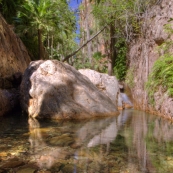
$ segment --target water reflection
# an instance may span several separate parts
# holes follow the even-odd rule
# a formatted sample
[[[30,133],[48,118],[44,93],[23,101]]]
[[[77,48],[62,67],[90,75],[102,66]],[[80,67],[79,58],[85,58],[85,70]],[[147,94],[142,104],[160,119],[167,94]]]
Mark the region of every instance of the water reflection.
[[[29,122],[28,120],[29,125],[29,129],[30,133],[29,137],[30,147],[30,155],[31,153],[30,159],[37,163],[37,165],[41,168],[47,169],[51,168],[55,163],[56,165],[56,160],[60,158],[64,159],[65,157],[62,158],[63,152],[63,148],[59,147],[49,147],[43,137],[43,133],[44,131],[40,126],[40,124],[38,120],[34,118],[29,118]],[[47,131],[48,132],[49,132],[48,128]]]
[[[114,118],[110,119],[110,123],[108,124],[107,124],[106,128],[101,130],[101,134],[100,132],[99,134],[94,136],[89,142],[87,146],[88,147],[92,147],[96,146],[100,144],[106,144],[108,147],[112,141],[116,138],[118,131],[125,122],[126,124],[126,122],[130,116],[130,115],[129,111],[128,114],[126,111],[122,111],[120,115],[119,114],[118,118]]]
[[[119,116],[102,119],[96,119],[89,121],[74,122],[66,121],[47,121],[45,120],[39,121],[33,118],[28,120],[29,126],[28,125],[29,133],[27,133],[26,128],[22,130],[22,124],[26,124],[25,119],[21,120],[16,120],[10,125],[7,119],[0,121],[0,128],[3,123],[4,130],[1,127],[0,138],[1,136],[0,151],[0,170],[7,161],[15,157],[22,159],[25,164],[33,163],[37,165],[37,170],[48,170],[53,173],[61,171],[62,173],[69,172],[104,173],[164,173],[173,172],[173,127],[172,123],[159,117],[148,115],[143,112],[132,110],[123,110]],[[14,173],[17,169],[16,167],[13,171]],[[9,119],[13,122],[12,118]]]
[[[32,154],[31,159],[37,162],[38,166],[42,168],[50,168],[57,163],[54,163],[60,160],[58,159],[64,159],[70,156],[74,156],[74,158],[80,162],[78,159],[82,156],[79,156],[77,151],[67,148],[66,143],[72,146],[73,149],[75,145],[80,149],[79,153],[84,152],[85,148],[98,146],[106,144],[106,152],[108,152],[109,148],[111,142],[116,138],[118,131],[124,123],[128,120],[129,114],[125,113],[121,113],[120,117],[115,117],[111,118],[95,120],[83,123],[83,122],[78,123],[74,127],[74,123],[66,122],[62,123],[58,122],[60,126],[55,127],[52,129],[48,127],[46,134],[42,132],[46,129],[41,127],[41,125],[37,119],[31,118],[29,120],[29,129],[30,133],[29,140],[31,149],[29,150]],[[91,154],[87,151],[85,151],[86,156]],[[69,130],[73,127],[73,131]],[[56,134],[57,131],[60,134]]]

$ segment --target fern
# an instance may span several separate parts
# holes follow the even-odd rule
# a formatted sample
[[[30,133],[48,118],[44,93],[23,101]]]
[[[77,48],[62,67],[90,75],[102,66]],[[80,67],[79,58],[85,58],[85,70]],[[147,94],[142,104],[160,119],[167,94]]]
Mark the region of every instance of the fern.
[[[173,55],[169,54],[165,54],[165,55],[160,57],[155,63],[153,67],[152,71],[149,76],[148,80],[146,84],[146,90],[147,88],[150,103],[154,103],[154,93],[158,91],[158,90],[161,85],[163,90],[165,93],[166,91],[169,96],[173,96]]]

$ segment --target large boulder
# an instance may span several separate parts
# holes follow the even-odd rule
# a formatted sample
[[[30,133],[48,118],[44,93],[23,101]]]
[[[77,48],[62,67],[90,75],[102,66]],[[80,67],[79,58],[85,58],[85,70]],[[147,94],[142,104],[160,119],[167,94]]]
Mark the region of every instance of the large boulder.
[[[97,116],[103,116],[114,115],[118,114],[117,107],[111,100],[110,98],[98,90],[96,86],[86,77],[80,73],[71,66],[63,63],[56,60],[49,60],[45,61],[41,60],[37,61],[31,62],[29,66],[25,72],[23,78],[21,85],[21,105],[24,110],[32,117],[36,117],[60,119],[80,119],[89,118]]]
[[[18,98],[19,93],[17,93],[17,89],[20,84],[22,74],[27,67],[30,61],[30,58],[26,49],[19,37],[17,37],[13,30],[13,28],[9,25],[8,25],[0,13],[0,116],[6,114],[10,111],[19,104],[19,96]]]

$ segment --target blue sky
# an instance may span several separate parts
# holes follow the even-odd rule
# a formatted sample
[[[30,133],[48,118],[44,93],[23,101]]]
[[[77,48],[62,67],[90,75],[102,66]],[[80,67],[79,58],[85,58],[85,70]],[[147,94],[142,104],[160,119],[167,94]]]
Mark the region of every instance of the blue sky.
[[[72,10],[75,11],[77,10],[82,0],[70,0],[69,5]],[[76,33],[79,33],[80,28],[78,23],[77,24],[77,28]],[[79,43],[79,41],[80,40],[76,39],[76,42]],[[78,21],[78,16],[76,16],[77,20]]]
[[[77,9],[79,5],[82,0],[70,0],[69,4],[72,9],[73,10]]]

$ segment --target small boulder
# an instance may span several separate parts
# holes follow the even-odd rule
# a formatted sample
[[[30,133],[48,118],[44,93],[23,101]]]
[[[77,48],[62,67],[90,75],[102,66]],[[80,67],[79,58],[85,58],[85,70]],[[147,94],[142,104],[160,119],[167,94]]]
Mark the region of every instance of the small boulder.
[[[109,76],[109,75],[104,73],[100,73],[96,71],[89,69],[80,69],[79,72],[89,78],[92,83],[102,92],[105,94],[111,99],[115,106],[122,107],[122,97],[121,97],[119,84],[117,78],[114,76]]]

